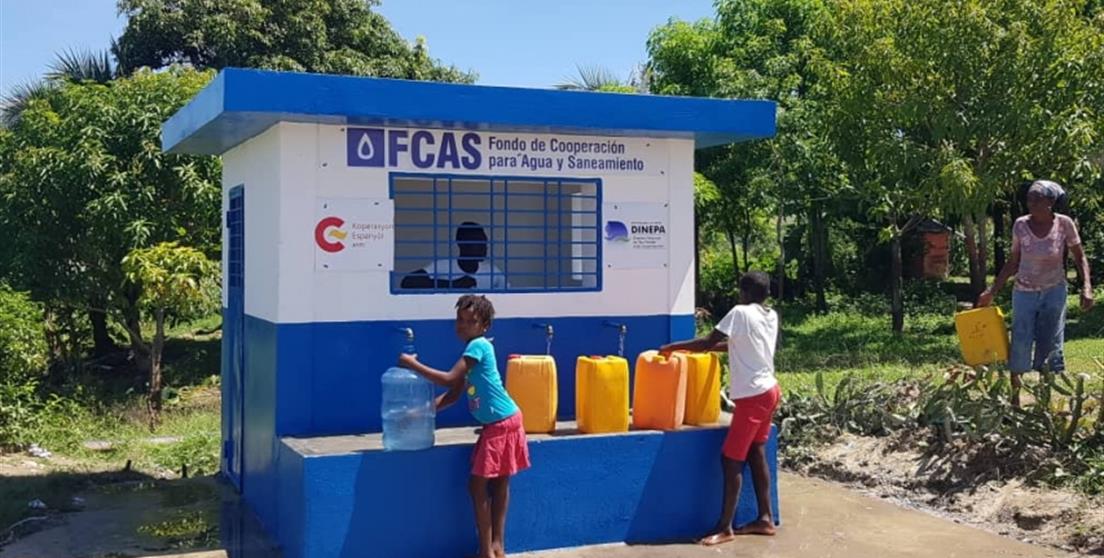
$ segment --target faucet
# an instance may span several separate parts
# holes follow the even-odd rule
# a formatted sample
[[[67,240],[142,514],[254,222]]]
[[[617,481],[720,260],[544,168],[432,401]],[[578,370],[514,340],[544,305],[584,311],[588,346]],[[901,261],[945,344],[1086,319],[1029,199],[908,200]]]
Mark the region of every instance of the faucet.
[[[397,327],[396,330],[403,334],[405,343],[404,342],[403,352],[413,354],[414,352],[414,333],[412,328],[408,327]]]
[[[536,323],[532,325],[536,328],[540,328],[545,330],[546,346],[546,354],[551,354],[551,346],[552,340],[554,336],[554,329],[551,323]]]
[[[603,321],[603,326],[616,328],[618,331],[618,356],[624,357],[625,339],[627,335],[627,324],[608,320]]]

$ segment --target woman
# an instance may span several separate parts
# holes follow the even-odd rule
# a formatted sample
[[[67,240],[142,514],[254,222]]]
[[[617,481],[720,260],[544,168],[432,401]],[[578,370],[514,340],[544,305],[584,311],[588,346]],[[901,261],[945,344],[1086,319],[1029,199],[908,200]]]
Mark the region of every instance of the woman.
[[[980,295],[976,306],[990,306],[995,294],[1001,290],[1010,276],[1016,275],[1012,303],[1013,320],[1011,353],[1009,363],[1013,389],[1013,404],[1018,406],[1023,373],[1041,369],[1049,361],[1051,372],[1062,372],[1065,368],[1062,350],[1066,312],[1067,284],[1064,262],[1064,248],[1068,248],[1075,260],[1083,280],[1080,299],[1082,311],[1089,311],[1094,302],[1088,263],[1075,224],[1071,218],[1053,211],[1054,204],[1063,190],[1052,181],[1039,180],[1032,184],[1027,193],[1028,215],[1019,218],[1014,222],[1011,257],[995,279],[994,284]]]

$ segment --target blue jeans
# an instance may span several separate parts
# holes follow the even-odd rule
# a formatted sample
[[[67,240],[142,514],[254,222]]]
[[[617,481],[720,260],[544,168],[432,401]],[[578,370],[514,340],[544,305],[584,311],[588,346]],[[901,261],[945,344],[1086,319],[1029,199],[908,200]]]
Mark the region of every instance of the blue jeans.
[[[1065,370],[1063,353],[1064,331],[1066,313],[1067,285],[1063,283],[1042,291],[1034,292],[1014,290],[1012,298],[1012,337],[1009,370],[1013,373],[1024,373],[1032,370],[1041,371],[1047,362],[1052,372],[1061,372]],[[1032,349],[1034,345],[1034,358],[1032,358]]]

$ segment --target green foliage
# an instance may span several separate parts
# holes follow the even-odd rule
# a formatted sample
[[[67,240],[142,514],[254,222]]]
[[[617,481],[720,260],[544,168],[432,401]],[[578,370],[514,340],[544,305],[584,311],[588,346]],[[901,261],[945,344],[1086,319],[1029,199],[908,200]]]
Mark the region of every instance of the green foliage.
[[[194,248],[179,246],[171,241],[148,248],[135,249],[122,260],[122,267],[126,280],[141,288],[139,303],[149,314],[163,313],[178,320],[189,320],[205,316],[216,310],[218,302],[218,264]]]
[[[812,41],[814,27],[824,16],[825,4],[818,0],[726,0],[717,3],[717,19],[692,23],[673,21],[653,31],[648,41],[650,87],[653,93],[738,98],[765,98],[778,102],[777,137],[769,141],[736,144],[701,152],[697,161],[702,173],[716,184],[719,195],[716,202],[698,208],[702,226],[717,231],[719,244],[726,240],[735,253],[738,247],[744,252],[741,270],[752,268],[750,249],[765,240],[763,222],[781,214],[823,214],[830,208],[828,202],[848,186],[831,150],[827,147],[818,108],[822,100],[814,70],[821,55],[819,47]],[[812,239],[818,240],[828,233],[819,227]],[[793,254],[789,252],[783,267],[789,271]]]
[[[138,532],[162,539],[172,548],[184,548],[191,549],[208,547],[218,545],[219,541],[219,534],[218,515],[212,510],[190,510],[175,513],[171,518],[143,525],[138,528]]]
[[[190,475],[200,475],[217,473],[219,468],[219,453],[221,433],[217,430],[196,432],[185,435],[181,441],[170,444],[151,445],[147,446],[143,456],[157,466],[179,473],[186,466]]]
[[[120,263],[131,250],[175,240],[215,252],[220,240],[220,164],[216,158],[165,154],[160,148],[160,125],[210,80],[212,73],[176,68],[156,73],[145,71],[106,83],[65,83],[30,101],[18,124],[0,137],[0,233],[7,241],[0,249],[0,269],[17,287],[29,290],[36,299],[46,302],[52,314],[65,314],[71,309],[100,308],[124,322],[136,323],[136,293],[127,285]]]
[[[1059,485],[1069,482],[1092,494],[1102,489],[1100,466],[1104,428],[1100,410],[1104,397],[1099,377],[1092,389],[1089,375],[1072,376],[1045,374],[1038,381],[1024,386],[1032,403],[1020,409],[1010,405],[1011,387],[1006,374],[990,369],[955,366],[938,375],[893,381],[864,380],[850,374],[830,386],[821,371],[815,375],[815,392],[789,392],[778,414],[784,441],[795,446],[786,450],[790,460],[807,461],[812,446],[829,441],[841,432],[874,435],[921,433],[935,453],[965,468],[973,467],[971,459],[1000,457],[996,468]]]
[[[6,285],[0,283],[0,380],[18,382],[40,375],[45,372],[48,356],[44,333],[42,309],[25,294],[14,291]]]
[[[1098,91],[1104,64],[1104,31],[1067,8],[1068,3],[1018,0],[949,3],[937,0],[914,2],[841,2],[827,27],[826,43],[834,47],[830,84],[833,94],[831,125],[841,152],[861,183],[876,193],[891,194],[876,210],[887,216],[940,210],[952,215],[980,211],[1002,189],[1007,191],[1024,178],[1050,176],[1072,185],[1096,178],[1100,171],[1088,162],[1102,145],[1094,130],[1099,125],[1104,98]]]
[[[18,293],[0,282],[0,446],[29,444],[39,420],[39,414],[44,406],[37,393],[38,382],[46,370],[48,351],[45,338],[42,310],[23,293]]]
[[[424,39],[420,38],[412,45],[402,39],[382,16],[372,10],[379,0],[294,0],[279,2],[263,2],[259,0],[119,0],[119,11],[128,18],[127,26],[113,49],[122,70],[128,74],[144,66],[156,69],[176,63],[186,63],[196,68],[243,67],[456,82],[473,82],[476,76],[441,64],[429,57]]]

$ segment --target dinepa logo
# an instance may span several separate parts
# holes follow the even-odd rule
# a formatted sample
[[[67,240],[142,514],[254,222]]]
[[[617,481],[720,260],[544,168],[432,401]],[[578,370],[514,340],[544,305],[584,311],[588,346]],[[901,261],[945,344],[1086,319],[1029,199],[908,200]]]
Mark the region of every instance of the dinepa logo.
[[[347,165],[353,167],[374,167],[431,169],[476,170],[482,165],[483,155],[480,149],[482,140],[479,134],[472,132],[464,132],[369,128],[351,128],[346,128]]]
[[[319,221],[315,229],[315,240],[317,245],[324,251],[331,253],[336,253],[341,251],[346,247],[342,241],[346,238],[348,233],[341,228],[346,223],[343,219],[333,216],[329,216]]]
[[[605,228],[605,236],[606,240],[615,241],[621,241],[625,242],[629,241],[629,232],[627,227],[624,222],[611,220],[612,221],[607,221]]]

